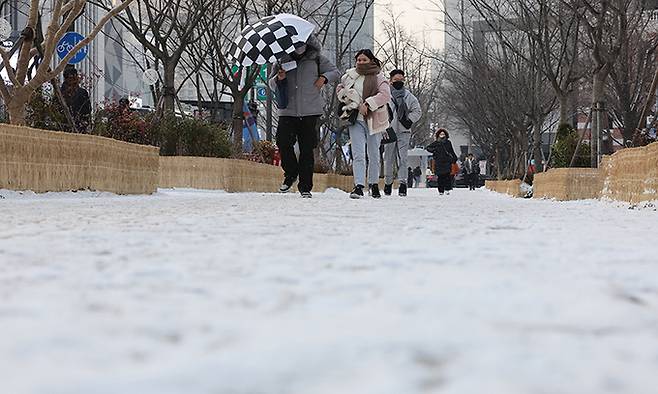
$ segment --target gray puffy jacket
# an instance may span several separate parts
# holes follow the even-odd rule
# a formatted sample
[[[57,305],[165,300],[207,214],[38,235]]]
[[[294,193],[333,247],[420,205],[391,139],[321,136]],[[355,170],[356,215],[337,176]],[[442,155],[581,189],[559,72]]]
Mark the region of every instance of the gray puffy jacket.
[[[339,70],[332,64],[328,58],[320,53],[319,44],[316,40],[310,40],[307,44],[307,50],[301,59],[297,61],[297,68],[286,72],[287,95],[287,107],[278,109],[279,116],[288,116],[297,117],[321,115],[324,113],[324,100],[321,93],[321,90],[316,88],[314,84],[320,76],[324,76],[327,80],[327,84],[337,81],[340,76]],[[271,89],[275,92],[277,91],[277,75],[280,65],[278,64],[273,67],[273,75],[268,82]],[[286,56],[280,60],[280,64],[294,60],[290,57]]]

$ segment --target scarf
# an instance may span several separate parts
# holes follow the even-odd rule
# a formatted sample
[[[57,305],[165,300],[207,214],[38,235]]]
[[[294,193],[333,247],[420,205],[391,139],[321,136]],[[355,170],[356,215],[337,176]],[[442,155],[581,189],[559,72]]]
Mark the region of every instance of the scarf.
[[[373,63],[368,64],[357,64],[356,68],[357,74],[365,76],[363,88],[363,94],[362,96],[364,101],[368,98],[374,96],[378,93],[379,88],[377,82],[377,75],[381,72],[381,68]]]
[[[397,120],[405,120],[408,116],[408,108],[405,99],[406,89],[397,89],[391,88],[391,93],[397,112]]]

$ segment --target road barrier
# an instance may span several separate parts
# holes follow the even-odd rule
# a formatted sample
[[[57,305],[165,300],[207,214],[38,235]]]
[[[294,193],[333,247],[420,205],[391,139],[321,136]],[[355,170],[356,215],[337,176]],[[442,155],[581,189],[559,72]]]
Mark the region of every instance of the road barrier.
[[[158,162],[158,148],[132,144],[97,136],[40,130],[24,127],[2,124],[0,128],[0,189],[27,190],[38,192],[79,190],[86,189],[113,192],[123,194],[152,194],[157,188],[159,163]]]
[[[625,149],[617,152],[611,156],[605,158],[601,164],[601,171],[604,178],[601,196],[607,198],[634,203],[658,200],[658,142],[644,147]]]
[[[535,174],[533,186],[533,197],[538,198],[550,198],[562,201],[600,198],[603,185],[603,178],[599,169],[583,168],[559,168],[550,170],[546,172]]]
[[[0,128],[0,189],[27,190],[38,192],[80,190],[108,191],[120,194],[151,194],[159,187],[168,188],[174,187],[225,190],[229,192],[272,192],[278,190],[283,174],[280,167],[242,160],[196,157],[160,157],[156,147],[133,144],[97,136],[41,130],[24,127],[2,124]],[[353,186],[351,177],[329,174],[314,174],[314,192],[334,188],[349,191]]]
[[[15,190],[31,190],[37,192],[79,190],[87,189],[125,194],[152,194],[158,187],[173,188],[221,189],[230,192],[272,192],[278,189],[283,174],[280,167],[240,160],[193,157],[160,157],[155,147],[132,144],[96,136],[48,131],[4,124],[0,126],[0,188]],[[567,200],[606,198],[633,203],[658,200],[658,142],[645,147],[625,149],[603,159],[599,169],[554,169],[534,176],[534,197]],[[320,192],[332,187],[349,192],[353,186],[353,177],[333,174],[315,174],[313,191]],[[521,198],[520,180],[506,181],[486,181],[486,187],[491,190]]]
[[[500,193],[509,195],[513,197],[524,197],[520,187],[521,185],[521,180],[486,180],[485,183],[485,188],[492,191]]]
[[[272,192],[277,191],[284,176],[281,167],[241,160],[210,158],[173,156],[169,157],[163,155],[160,159],[159,186],[163,188],[189,188],[225,190],[229,192]],[[315,174],[313,191],[322,192],[329,188],[336,188],[349,192],[353,187],[352,177],[330,174]]]
[[[552,169],[543,173],[535,174],[533,186],[533,198],[547,198],[565,201],[570,200],[593,199],[603,198],[634,203],[658,200],[658,142],[644,147],[623,149],[610,156],[604,157],[599,169],[579,168],[566,168]],[[521,181],[487,181],[487,188],[502,193],[513,195]]]

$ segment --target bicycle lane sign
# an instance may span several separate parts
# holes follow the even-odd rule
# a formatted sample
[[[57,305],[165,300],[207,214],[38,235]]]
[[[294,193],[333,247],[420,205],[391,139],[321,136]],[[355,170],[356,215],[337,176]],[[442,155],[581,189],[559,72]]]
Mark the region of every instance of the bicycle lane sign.
[[[58,56],[60,60],[64,58],[75,46],[76,44],[84,39],[82,35],[76,32],[67,32],[59,41],[57,45],[56,50]],[[87,56],[88,50],[88,45],[81,49],[69,60],[68,64],[76,64],[80,62]]]

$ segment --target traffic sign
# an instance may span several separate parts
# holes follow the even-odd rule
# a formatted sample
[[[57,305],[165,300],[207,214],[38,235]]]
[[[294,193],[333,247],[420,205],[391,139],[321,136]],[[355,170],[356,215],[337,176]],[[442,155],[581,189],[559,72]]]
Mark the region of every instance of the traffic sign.
[[[67,32],[60,40],[57,45],[56,51],[59,58],[62,59],[69,54],[78,43],[84,39],[84,36],[76,32]],[[69,60],[68,64],[76,64],[80,62],[87,56],[88,52],[88,46],[84,46]]]
[[[266,101],[267,99],[267,88],[264,86],[257,86],[257,99],[260,101]]]

